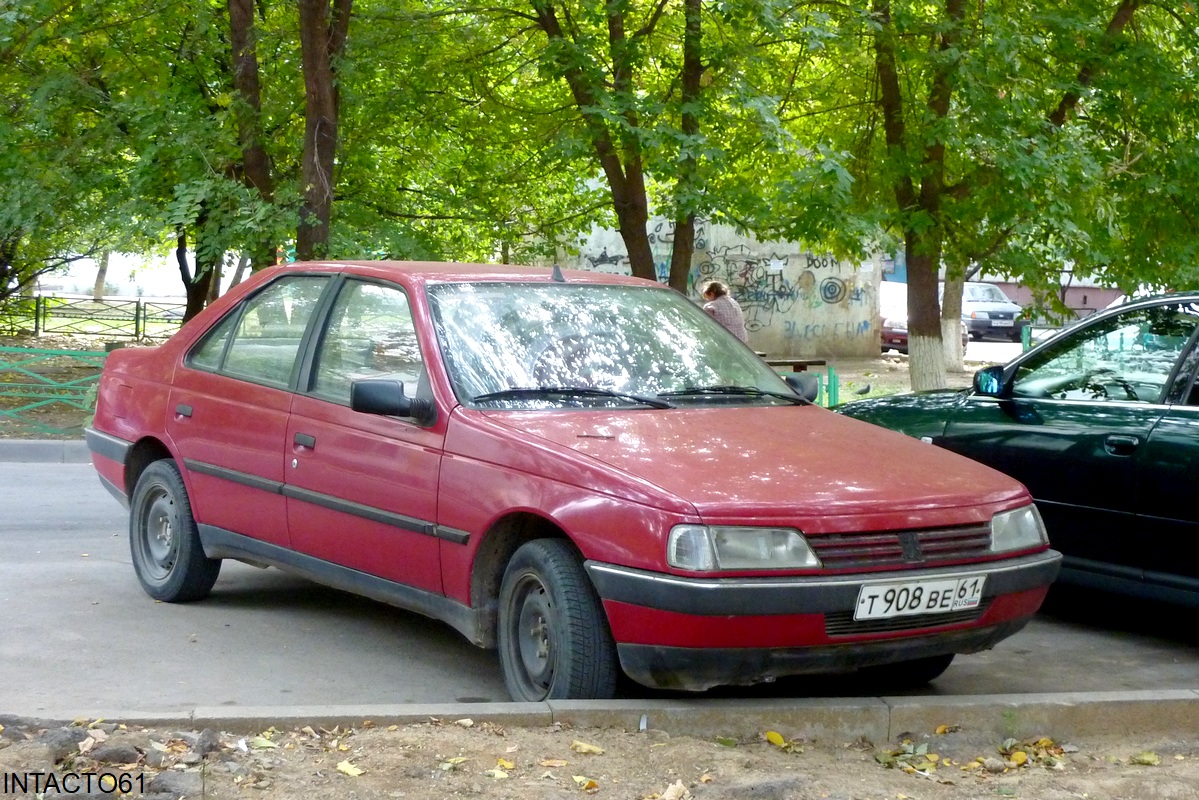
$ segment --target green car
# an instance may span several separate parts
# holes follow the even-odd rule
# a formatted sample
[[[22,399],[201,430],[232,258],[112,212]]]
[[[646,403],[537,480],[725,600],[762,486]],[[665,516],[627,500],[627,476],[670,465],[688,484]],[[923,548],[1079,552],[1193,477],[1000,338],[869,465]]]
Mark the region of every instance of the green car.
[[[893,429],[978,460],[1023,482],[1035,498],[1053,547],[1064,555],[1060,581],[1199,607],[1199,500],[1190,494],[1199,489],[1199,388],[1195,387],[1199,356],[1199,291],[1137,300],[1100,312],[1053,336],[1006,365],[984,368],[974,376],[973,389],[918,392],[848,403],[835,409],[841,413]],[[896,464],[897,480],[902,480],[903,464]]]

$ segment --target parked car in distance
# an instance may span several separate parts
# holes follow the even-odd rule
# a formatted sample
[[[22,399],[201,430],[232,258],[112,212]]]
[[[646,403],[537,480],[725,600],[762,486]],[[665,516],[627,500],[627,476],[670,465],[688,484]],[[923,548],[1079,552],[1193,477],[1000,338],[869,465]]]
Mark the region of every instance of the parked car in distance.
[[[893,351],[903,354],[908,354],[907,291],[907,284],[894,281],[882,281],[879,286],[880,324],[881,352]],[[964,320],[961,326],[961,341],[963,355],[968,344],[968,334]]]
[[[490,265],[328,262],[271,267],[229,292],[158,348],[128,348],[110,354],[101,377],[96,416],[86,436],[102,483],[130,509],[130,546],[135,573],[147,594],[165,603],[199,600],[214,590],[223,558],[270,565],[444,621],[478,646],[496,648],[506,684],[515,700],[609,697],[621,671],[646,686],[695,691],[809,672],[871,671],[882,686],[926,682],[941,673],[956,655],[986,649],[1020,629],[1036,612],[1059,567],[1029,494],[1018,482],[976,462],[820,408],[804,375],[785,380],[686,296],[652,282],[595,273]]]
[[[1029,320],[1022,317],[1023,309],[1008,298],[998,286],[989,283],[975,282],[966,282],[963,289],[962,310],[962,318],[967,327],[970,336],[976,340],[981,340],[985,337],[999,337],[1017,342],[1021,341],[1023,329],[1028,326]],[[944,283],[940,287],[943,292]]]
[[[973,389],[913,393],[844,404],[837,412],[899,431],[985,463],[1020,480],[1033,493],[1054,547],[1064,554],[1061,581],[1199,607],[1199,510],[1191,499],[1199,457],[1199,390],[1195,386],[1199,357],[1199,292],[1130,300],[1079,321],[1004,366],[989,367],[975,374]]]

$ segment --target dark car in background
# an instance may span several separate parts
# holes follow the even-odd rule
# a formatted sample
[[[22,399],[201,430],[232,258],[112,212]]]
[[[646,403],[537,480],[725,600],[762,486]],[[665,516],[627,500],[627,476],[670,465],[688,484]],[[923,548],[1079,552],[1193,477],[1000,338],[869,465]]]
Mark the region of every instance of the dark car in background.
[[[1029,321],[1022,317],[1023,311],[1022,307],[1010,300],[999,287],[993,284],[980,282],[966,282],[963,289],[962,308],[962,319],[968,330],[970,336],[976,340],[981,340],[985,337],[998,337],[1017,342],[1021,341],[1023,329],[1028,326]]]
[[[1051,337],[1005,366],[990,367],[975,374],[973,389],[911,393],[850,403],[837,408],[840,413],[894,429],[980,461],[1020,480],[1033,494],[1054,547],[1064,554],[1061,581],[1199,607],[1199,507],[1192,496],[1199,474],[1199,390],[1195,386],[1199,357],[1199,291],[1131,301],[1094,315]]]

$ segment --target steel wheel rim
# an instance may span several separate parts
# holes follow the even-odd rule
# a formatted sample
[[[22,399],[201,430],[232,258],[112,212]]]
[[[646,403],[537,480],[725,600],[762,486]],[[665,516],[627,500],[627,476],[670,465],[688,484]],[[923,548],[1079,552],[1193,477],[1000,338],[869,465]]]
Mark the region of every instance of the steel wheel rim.
[[[165,580],[170,574],[177,560],[178,548],[178,533],[177,514],[173,497],[164,487],[155,486],[147,496],[143,504],[144,512],[139,529],[139,548],[142,562],[148,578],[158,581]]]
[[[514,615],[509,630],[514,646],[512,655],[519,669],[521,682],[529,695],[544,699],[548,695],[554,673],[556,637],[553,625],[553,607],[546,587],[536,577],[526,576],[519,583],[514,594]]]

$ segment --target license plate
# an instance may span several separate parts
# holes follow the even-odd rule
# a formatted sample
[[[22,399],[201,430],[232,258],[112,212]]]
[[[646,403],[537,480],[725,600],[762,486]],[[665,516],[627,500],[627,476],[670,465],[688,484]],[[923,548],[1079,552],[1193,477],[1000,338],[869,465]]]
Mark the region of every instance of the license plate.
[[[860,590],[854,614],[854,620],[883,619],[911,615],[944,613],[977,607],[981,599],[986,576],[977,575],[953,579],[869,584],[863,585]]]
[[[993,327],[1012,327],[1014,324],[1014,320],[994,319],[991,322]]]

